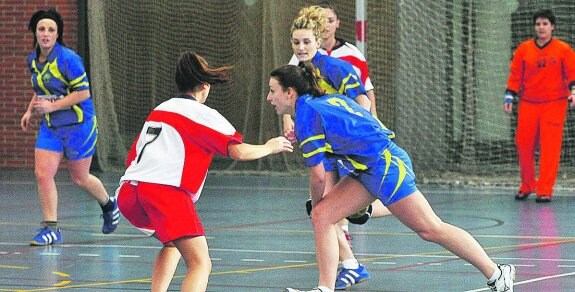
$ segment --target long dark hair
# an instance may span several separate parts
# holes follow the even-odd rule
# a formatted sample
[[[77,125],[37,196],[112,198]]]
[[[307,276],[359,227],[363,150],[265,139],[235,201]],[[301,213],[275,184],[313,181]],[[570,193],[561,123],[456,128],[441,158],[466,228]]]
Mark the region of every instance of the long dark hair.
[[[270,74],[271,77],[275,78],[284,90],[290,87],[294,88],[298,95],[299,96],[307,94],[317,97],[324,95],[325,91],[320,87],[319,82],[321,78],[312,63],[307,62],[302,64],[301,62],[299,66],[293,65],[284,65],[274,70]]]
[[[226,66],[215,68],[209,68],[206,60],[202,57],[193,51],[187,51],[182,53],[176,65],[175,79],[179,92],[186,92],[191,90],[195,90],[195,88],[203,83],[207,83],[211,85],[216,85],[228,83],[230,79],[229,72],[233,67],[231,66]]]
[[[30,19],[28,29],[32,32],[33,36],[33,48],[35,48],[39,56],[40,53],[40,49],[37,45],[36,30],[38,22],[43,19],[50,19],[54,21],[57,25],[57,30],[58,36],[56,41],[61,45],[65,46],[63,39],[63,35],[64,23],[62,17],[58,11],[54,8],[50,8],[48,11],[40,10],[33,14]]]

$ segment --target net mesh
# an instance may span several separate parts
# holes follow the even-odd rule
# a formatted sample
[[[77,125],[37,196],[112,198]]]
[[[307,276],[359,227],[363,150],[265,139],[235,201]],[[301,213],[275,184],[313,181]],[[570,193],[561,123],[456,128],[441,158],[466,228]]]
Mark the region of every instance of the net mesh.
[[[532,13],[542,8],[551,8],[557,17],[558,29],[554,35],[572,44],[575,2],[571,0],[524,1],[504,0],[447,0],[429,1],[407,0],[367,1],[368,37],[366,55],[375,89],[379,118],[397,134],[397,142],[411,154],[416,172],[420,178],[458,180],[463,177],[514,183],[519,179],[514,141],[515,117],[503,114],[502,101],[512,52],[521,41],[533,36]],[[289,39],[290,25],[300,8],[318,1],[248,0],[200,1],[193,0],[159,1],[87,1],[92,88],[100,124],[100,141],[98,145],[98,162],[105,171],[122,171],[127,150],[138,133],[148,113],[158,104],[177,94],[173,79],[175,62],[182,51],[192,49],[205,57],[211,66],[234,65],[233,82],[229,85],[213,87],[206,104],[222,113],[244,136],[245,142],[255,144],[281,134],[281,120],[265,100],[269,71],[287,62],[292,54]],[[249,162],[235,162],[225,157],[215,157],[211,170],[232,172],[304,173],[303,162],[297,149],[295,154],[280,154]],[[355,5],[345,0],[331,1],[338,9],[341,24],[337,35],[353,43],[355,38]],[[575,137],[570,110],[565,130],[560,179],[569,179],[567,174],[573,169]]]

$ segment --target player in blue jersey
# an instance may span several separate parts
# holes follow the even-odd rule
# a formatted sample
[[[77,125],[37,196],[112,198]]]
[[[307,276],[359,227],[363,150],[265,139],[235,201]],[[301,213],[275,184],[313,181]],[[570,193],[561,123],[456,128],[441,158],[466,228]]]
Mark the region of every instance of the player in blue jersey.
[[[342,219],[378,199],[386,205],[395,217],[425,240],[437,243],[478,268],[488,278],[488,286],[494,291],[512,291],[515,269],[512,265],[497,265],[489,257],[478,242],[465,230],[444,222],[437,216],[422,193],[417,189],[410,159],[407,153],[389,138],[390,132],[366,110],[345,96],[337,94],[326,94],[319,86],[319,77],[311,64],[304,66],[285,65],[271,72],[269,84],[270,90],[267,99],[275,108],[278,114],[289,114],[295,116],[295,134],[310,175],[310,190],[313,207],[311,217],[313,225],[319,272],[319,285],[310,291],[333,291],[337,273],[338,259],[338,245],[336,239],[336,224]],[[333,161],[350,170],[350,174],[344,177],[324,195],[327,175],[324,165],[325,161]],[[288,287],[285,291],[300,291]]]
[[[322,78],[319,82],[320,87],[326,92],[343,94],[356,102],[366,109],[370,110],[370,101],[366,94],[366,90],[360,80],[358,74],[348,62],[323,54],[319,50],[326,27],[327,20],[325,10],[319,6],[309,6],[301,9],[297,17],[293,22],[291,30],[291,42],[293,51],[300,63],[312,63]],[[345,289],[352,285],[369,279],[369,274],[364,266],[357,261],[351,249],[350,237],[343,227],[348,224],[343,219],[337,232],[340,249],[340,257],[342,264],[342,268],[338,274],[336,286],[337,289]],[[368,206],[357,214],[352,215],[349,219],[351,223],[361,224],[366,222],[372,215],[367,210],[375,210],[379,217],[391,214],[381,203]],[[330,171],[338,168],[336,164],[326,162],[324,165],[330,174],[325,191],[330,189],[338,181],[338,173]],[[293,133],[294,123],[290,115],[283,115],[283,122],[284,135],[294,141]],[[306,207],[308,211],[312,208],[309,200]],[[345,168],[341,171],[345,174]]]
[[[62,242],[62,235],[57,223],[57,215],[58,197],[55,177],[61,161],[65,158],[73,182],[84,190],[99,203],[102,209],[104,222],[102,232],[106,234],[116,230],[119,219],[119,211],[116,200],[108,195],[101,181],[89,172],[97,138],[97,123],[88,80],[82,60],[76,53],[63,45],[63,21],[61,15],[53,8],[47,11],[39,10],[30,18],[29,29],[33,35],[33,44],[34,50],[26,60],[31,73],[31,80],[34,93],[25,113],[21,119],[21,127],[25,132],[32,127],[32,119],[35,114],[43,117],[39,128],[35,148],[35,173],[38,185],[38,190],[43,219],[39,233],[30,241],[30,245],[48,245]]]
[[[328,93],[338,93],[343,94],[355,100],[366,109],[370,109],[370,102],[365,89],[353,67],[349,63],[333,57],[322,54],[318,51],[320,47],[322,39],[321,37],[326,25],[326,19],[322,8],[318,6],[309,6],[301,9],[297,18],[293,21],[291,31],[291,43],[294,54],[300,62],[311,62],[318,71],[322,78],[320,86]],[[284,133],[288,138],[292,138],[294,123],[289,115],[283,115],[283,125]]]

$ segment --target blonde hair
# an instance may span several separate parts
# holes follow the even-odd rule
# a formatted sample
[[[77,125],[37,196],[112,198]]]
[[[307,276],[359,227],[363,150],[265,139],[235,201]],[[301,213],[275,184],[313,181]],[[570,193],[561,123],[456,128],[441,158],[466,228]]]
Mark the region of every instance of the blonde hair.
[[[322,34],[325,33],[327,20],[325,16],[324,9],[319,6],[315,5],[313,6],[305,7],[300,10],[297,18],[293,21],[291,31],[292,35],[295,30],[302,29],[307,29],[312,30],[315,37],[317,41],[322,42]]]

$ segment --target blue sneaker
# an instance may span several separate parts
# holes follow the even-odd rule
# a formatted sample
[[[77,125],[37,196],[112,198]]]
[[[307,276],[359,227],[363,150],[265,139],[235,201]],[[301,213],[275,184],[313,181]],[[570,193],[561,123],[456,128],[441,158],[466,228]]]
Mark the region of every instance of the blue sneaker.
[[[111,233],[115,231],[119,223],[120,217],[120,213],[116,197],[110,197],[110,200],[113,202],[114,206],[113,210],[105,212],[104,211],[101,217],[102,217],[104,221],[102,228],[102,233],[107,234]]]
[[[339,272],[338,277],[337,275],[335,286],[335,290],[344,290],[358,283],[368,280],[370,276],[367,270],[361,263],[357,269],[346,269],[342,267]]]
[[[59,228],[55,231],[54,231],[48,227],[44,227],[38,230],[39,233],[35,236],[33,238],[30,242],[30,245],[35,246],[44,246],[63,242],[60,229]]]

